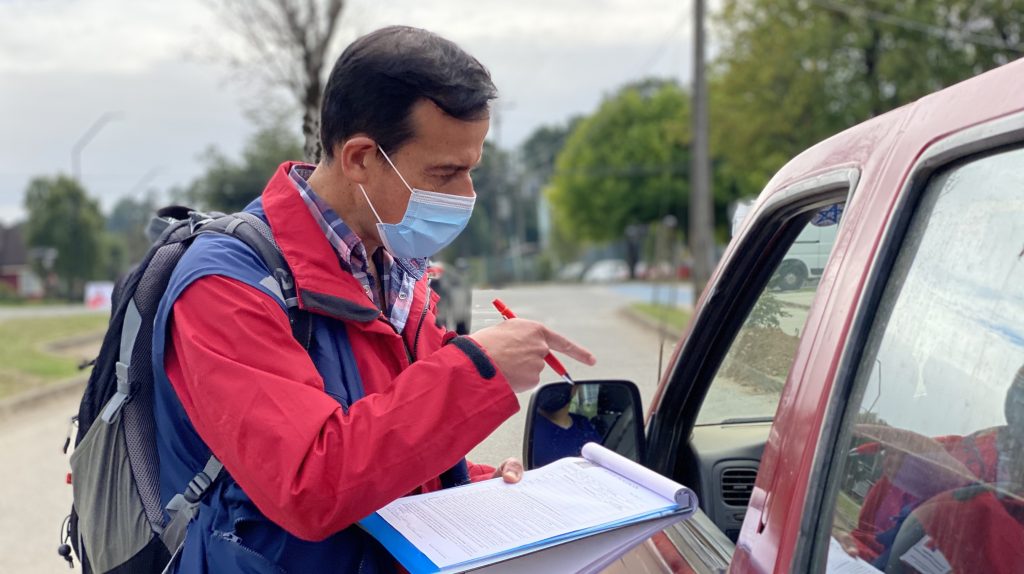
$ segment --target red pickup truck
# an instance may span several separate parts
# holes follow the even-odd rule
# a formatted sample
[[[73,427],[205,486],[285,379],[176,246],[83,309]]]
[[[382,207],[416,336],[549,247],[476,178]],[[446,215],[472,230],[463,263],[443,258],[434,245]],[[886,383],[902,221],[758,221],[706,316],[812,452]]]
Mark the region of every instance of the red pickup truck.
[[[611,572],[773,572],[1024,573],[1024,63],[1023,59],[941,91],[831,137],[794,158],[771,180],[742,224],[697,305],[691,325],[677,347],[648,414],[645,437],[638,418],[628,422],[639,439],[625,450],[648,466],[697,490],[703,512],[657,535],[610,567]],[[801,233],[813,226],[838,226],[821,278],[795,290],[778,288],[778,271]]]

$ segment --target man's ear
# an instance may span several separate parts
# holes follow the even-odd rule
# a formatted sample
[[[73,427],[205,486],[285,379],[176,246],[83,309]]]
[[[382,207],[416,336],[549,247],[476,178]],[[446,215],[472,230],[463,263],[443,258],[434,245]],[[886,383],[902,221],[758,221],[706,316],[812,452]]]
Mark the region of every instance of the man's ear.
[[[336,146],[335,156],[340,162],[343,173],[350,180],[357,183],[366,183],[369,178],[369,172],[375,168],[377,145],[373,139],[365,136],[355,136]]]

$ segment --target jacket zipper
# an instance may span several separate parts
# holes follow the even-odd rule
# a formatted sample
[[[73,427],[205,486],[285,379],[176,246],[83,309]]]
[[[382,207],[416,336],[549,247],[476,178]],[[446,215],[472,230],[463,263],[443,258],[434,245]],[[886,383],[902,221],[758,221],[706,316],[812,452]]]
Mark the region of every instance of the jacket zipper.
[[[419,320],[413,342],[413,350],[418,349],[418,343],[427,311],[429,310],[430,297],[431,293],[431,288],[429,282],[426,284],[424,305]]]
[[[424,306],[421,312],[411,350],[405,339],[398,330],[386,317],[382,310],[377,319],[382,321],[392,328],[392,329],[402,342],[407,359],[411,366],[417,359],[414,352],[418,347],[418,343],[426,315],[429,308],[431,289],[429,284],[426,286]]]
[[[385,316],[382,311],[378,317],[379,321],[383,322],[390,327],[402,342],[403,348],[406,354],[407,360],[410,365],[415,361],[415,358],[407,343],[398,330]]]

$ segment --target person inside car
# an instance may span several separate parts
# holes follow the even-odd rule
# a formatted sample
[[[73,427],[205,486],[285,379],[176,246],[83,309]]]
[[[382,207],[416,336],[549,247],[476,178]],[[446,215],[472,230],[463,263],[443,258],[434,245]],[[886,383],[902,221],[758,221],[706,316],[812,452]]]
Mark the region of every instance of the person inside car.
[[[533,462],[536,468],[567,456],[579,456],[582,447],[589,442],[601,443],[603,438],[588,418],[583,415],[569,412],[572,401],[581,388],[564,382],[546,386],[542,391],[534,423]]]
[[[904,429],[867,425],[858,426],[858,432],[877,440],[861,446],[875,448],[884,444],[891,452],[885,455],[882,477],[869,490],[861,510],[858,526],[851,534],[856,542],[856,554],[886,572],[916,572],[905,557],[920,543],[941,553],[954,572],[968,572],[983,565],[986,572],[1024,572],[1024,426],[1024,369],[1023,365],[1017,372],[1008,390],[1004,403],[1005,425],[987,428],[964,436],[925,437]]]

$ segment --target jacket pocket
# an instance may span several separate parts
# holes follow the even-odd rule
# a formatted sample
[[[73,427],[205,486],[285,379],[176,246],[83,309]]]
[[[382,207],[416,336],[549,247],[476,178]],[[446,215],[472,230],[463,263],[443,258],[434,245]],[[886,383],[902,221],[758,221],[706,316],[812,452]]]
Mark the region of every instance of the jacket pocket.
[[[244,541],[234,533],[215,531],[211,532],[208,542],[207,560],[209,572],[229,572],[243,574],[286,574],[285,570],[278,565],[255,550],[246,545]]]

